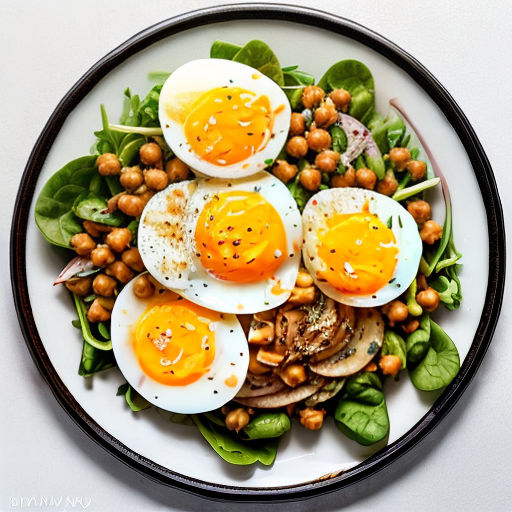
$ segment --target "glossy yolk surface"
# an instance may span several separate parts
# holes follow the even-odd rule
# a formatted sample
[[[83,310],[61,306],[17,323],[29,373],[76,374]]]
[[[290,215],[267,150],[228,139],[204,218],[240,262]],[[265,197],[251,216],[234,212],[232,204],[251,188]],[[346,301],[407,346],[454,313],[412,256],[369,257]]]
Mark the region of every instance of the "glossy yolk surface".
[[[343,293],[357,295],[366,295],[374,293],[387,284],[393,277],[396,265],[398,250],[393,232],[379,220],[377,216],[369,213],[366,206],[364,212],[353,214],[336,214],[327,221],[327,230],[319,235],[318,255],[328,269],[317,273],[317,277],[326,281]]]
[[[271,204],[260,194],[256,192],[233,191],[216,194],[203,210],[198,220],[195,235],[197,254],[204,268],[217,278],[242,283],[268,279],[285,260],[287,247],[285,230],[280,216]]]
[[[142,317],[138,321],[133,337],[133,347],[140,365],[144,373],[156,381],[166,385],[177,386],[184,386],[196,381],[207,372],[215,357],[215,323],[220,319],[220,315],[183,299],[150,304]]]
[[[192,105],[184,124],[185,136],[193,151],[201,158],[213,164],[221,166],[235,164],[241,162],[265,147],[270,137],[274,118],[268,96],[258,96],[254,93],[237,87],[230,88],[216,88],[201,95]]]

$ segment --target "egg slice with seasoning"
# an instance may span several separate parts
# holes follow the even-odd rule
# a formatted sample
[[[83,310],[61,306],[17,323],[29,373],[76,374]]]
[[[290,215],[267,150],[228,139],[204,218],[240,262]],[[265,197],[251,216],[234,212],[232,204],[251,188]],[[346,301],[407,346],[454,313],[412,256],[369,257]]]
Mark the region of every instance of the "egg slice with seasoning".
[[[205,176],[232,178],[240,178],[254,174],[268,166],[277,156],[286,141],[291,115],[291,109],[286,95],[276,83],[255,69],[239,63],[221,59],[203,59],[188,62],[173,72],[162,88],[159,106],[159,117],[165,139],[175,154],[197,172]]]
[[[355,188],[334,188],[319,192],[310,199],[303,212],[303,254],[304,264],[323,293],[339,302],[356,307],[371,307],[388,303],[403,293],[416,276],[422,252],[422,244],[417,225],[410,213],[397,202],[386,196],[372,191]]]
[[[282,305],[291,294],[299,270],[302,233],[301,217],[296,203],[285,185],[266,171],[241,180],[206,179],[176,183],[155,195],[148,203],[140,219],[138,235],[138,247],[146,268],[163,285],[175,291],[188,300],[213,310],[228,313],[252,313],[264,311]]]
[[[206,309],[185,299],[157,284],[154,296],[148,299],[137,298],[133,292],[133,280],[124,287],[116,300],[111,319],[111,336],[115,358],[122,373],[133,388],[151,403],[163,409],[184,414],[191,414],[217,409],[233,398],[243,384],[248,369],[249,353],[246,338],[236,315],[223,314]]]

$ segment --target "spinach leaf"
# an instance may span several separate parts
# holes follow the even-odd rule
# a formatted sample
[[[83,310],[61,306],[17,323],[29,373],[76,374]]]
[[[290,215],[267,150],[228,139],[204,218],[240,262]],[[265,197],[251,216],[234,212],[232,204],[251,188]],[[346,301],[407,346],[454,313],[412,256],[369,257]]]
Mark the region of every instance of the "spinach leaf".
[[[379,116],[375,116],[369,124],[369,128],[372,133],[372,136],[382,154],[386,154],[395,147],[399,146],[402,139],[405,133],[406,127],[402,119],[393,111],[390,115],[383,117]]]
[[[192,420],[189,415],[185,414],[177,413],[157,408],[156,409],[159,415],[166,420],[172,423],[184,425],[189,426],[195,426],[195,424]]]
[[[364,125],[368,125],[375,115],[374,94],[374,79],[369,69],[361,62],[354,60],[345,60],[337,63],[330,67],[318,83],[319,86],[328,92],[341,87],[351,93],[350,115],[361,121]]]
[[[458,308],[462,299],[462,295],[460,289],[460,283],[456,271],[456,266],[452,266],[445,270],[451,276],[440,275],[434,280],[429,283],[431,287],[435,289],[439,294],[440,301],[450,310],[453,310]]]
[[[94,192],[90,191],[78,196],[72,209],[74,214],[78,217],[82,219],[100,223],[108,226],[119,227],[125,222],[125,216],[119,209],[112,213],[108,213],[107,200],[108,199],[97,196]]]
[[[458,352],[455,345],[448,335],[444,332],[440,326],[430,319],[430,347],[426,355],[413,369],[409,369],[409,374],[411,381],[416,388],[425,391],[433,391],[447,386],[457,374],[460,368],[460,361]]]
[[[279,61],[276,56],[267,44],[258,40],[250,41],[233,56],[232,60],[235,62],[243,63],[256,69],[274,81],[280,86],[284,86],[284,79],[282,70]]]
[[[140,219],[136,218],[129,223],[127,227],[130,231],[132,236],[130,244],[131,247],[137,247],[138,233],[138,231]]]
[[[82,334],[85,342],[94,348],[100,351],[112,351],[112,344],[110,340],[105,341],[101,341],[96,338],[92,333],[90,325],[87,319],[87,315],[85,303],[80,297],[73,293],[75,306],[76,308],[81,326]]]
[[[54,174],[47,182],[39,194],[35,207],[35,220],[44,237],[51,243],[58,246],[69,248],[72,236],[83,231],[81,225],[72,212],[72,207],[76,199],[88,190],[92,180],[98,174],[95,164],[97,157],[93,155],[79,158],[70,162]]]
[[[311,196],[311,193],[304,188],[300,183],[299,179],[300,177],[300,173],[298,173],[296,178],[292,181],[286,184],[286,185],[296,202],[300,212],[302,212],[306,204]]]
[[[265,465],[271,465],[275,460],[279,438],[262,441],[258,441],[244,442],[234,433],[211,422],[208,418],[203,415],[192,415],[192,419],[199,429],[203,436],[214,450],[226,461],[232,464],[239,465],[248,465],[259,461]]]
[[[421,317],[419,327],[415,331],[408,335],[406,343],[407,355],[407,360],[414,365],[423,359],[427,353],[430,347],[430,338],[431,334],[430,325],[430,317],[426,314]]]
[[[337,125],[333,125],[330,132],[332,140],[332,146],[333,150],[341,154],[345,152],[347,148],[348,142],[346,132],[341,127]]]
[[[294,67],[283,68],[283,75],[284,83],[283,90],[288,98],[292,109],[297,108],[301,103],[302,92],[305,86],[313,85],[316,79],[311,75],[305,72],[299,70]]]
[[[210,51],[210,58],[215,58],[219,59],[232,60],[235,56],[242,48],[242,47],[236,44],[224,41],[218,40],[212,44]]]
[[[340,431],[360,444],[367,446],[382,440],[389,432],[389,421],[386,403],[379,378],[373,373],[366,372],[351,377],[346,385],[344,395],[338,403],[334,415],[336,425]]]
[[[407,351],[406,344],[402,337],[396,333],[390,330],[385,332],[383,344],[381,352],[382,356],[389,355],[393,355],[399,357],[401,362],[401,369],[405,369],[407,362]]]
[[[291,422],[289,416],[284,413],[277,413],[264,413],[257,416],[250,421],[239,434],[243,439],[252,439],[250,440],[276,438],[281,436],[291,429]]]
[[[96,373],[116,366],[116,363],[113,351],[100,350],[88,343],[84,338],[82,355],[78,373],[84,377],[89,377]]]
[[[126,402],[133,412],[138,412],[151,407],[151,404],[145,399],[135,390],[127,383],[125,383],[119,387],[117,392],[117,396],[121,396],[124,395]]]

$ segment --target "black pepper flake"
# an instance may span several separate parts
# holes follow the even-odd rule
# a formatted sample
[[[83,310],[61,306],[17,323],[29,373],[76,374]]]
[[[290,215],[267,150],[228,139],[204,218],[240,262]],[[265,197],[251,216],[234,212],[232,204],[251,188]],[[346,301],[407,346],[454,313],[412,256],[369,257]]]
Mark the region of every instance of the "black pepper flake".
[[[169,277],[167,276],[165,276],[165,280],[169,280]]]
[[[172,370],[169,372],[174,375],[174,371]]]
[[[213,221],[214,220],[214,216],[212,214],[210,217],[210,221]]]
[[[207,283],[203,283],[203,285],[206,289],[208,286],[208,284]]]
[[[196,140],[199,142],[201,142],[201,138],[198,136],[197,135]]]
[[[294,253],[290,253],[289,257],[291,258],[294,257]]]
[[[248,132],[247,134],[248,136],[252,136],[253,134],[253,132]]]
[[[241,239],[236,239],[238,240],[233,241],[233,245],[235,246],[239,246],[241,243],[242,242]]]
[[[213,377],[208,377],[207,379],[211,381],[215,378]]]
[[[255,261],[255,258],[254,258],[250,260],[245,264],[249,264]]]
[[[231,366],[236,366],[236,364],[235,363],[231,363],[230,362]]]
[[[207,247],[206,243],[203,242],[202,244],[204,248],[205,247],[206,248]]]
[[[205,346],[205,350],[208,351],[209,350],[209,346]]]
[[[334,268],[332,267],[330,267],[330,269],[333,273],[334,272]]]
[[[158,396],[155,396],[155,399],[158,399]]]
[[[159,294],[162,294],[165,290],[164,289],[160,289],[159,292]]]
[[[389,282],[389,284],[392,284],[396,279],[394,276]]]
[[[218,244],[219,246],[224,244],[226,242],[222,240],[218,242]]]
[[[229,226],[228,225],[227,230],[231,232],[234,228],[233,226]]]
[[[218,394],[218,391],[216,390],[213,391],[214,394]]]
[[[374,230],[378,230],[379,229],[378,226],[373,225],[372,227]]]
[[[220,200],[220,198],[217,194],[215,196],[214,194],[214,198],[217,200]]]
[[[229,94],[227,97],[228,100],[231,100],[232,98],[231,94],[230,96]]]
[[[235,253],[233,256],[233,259],[238,259],[240,256],[239,255]]]
[[[372,298],[375,299],[378,297],[376,295],[372,295]]]
[[[247,228],[247,231],[250,232],[252,231],[252,228],[248,227],[250,228]]]
[[[230,333],[233,333],[235,331],[232,329],[231,328]]]
[[[232,187],[232,183],[228,183],[227,185],[228,187]]]
[[[243,357],[243,352],[240,352],[240,356]]]
[[[397,288],[401,288],[401,286],[398,282],[396,285]]]
[[[200,251],[199,253],[198,251],[196,254],[197,257],[200,257],[201,255]]]

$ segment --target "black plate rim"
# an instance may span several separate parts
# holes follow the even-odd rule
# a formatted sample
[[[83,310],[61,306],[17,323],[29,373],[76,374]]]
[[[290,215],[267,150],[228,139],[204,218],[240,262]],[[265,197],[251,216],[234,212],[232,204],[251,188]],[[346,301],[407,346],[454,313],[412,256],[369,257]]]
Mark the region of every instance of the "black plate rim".
[[[15,305],[22,333],[34,362],[59,403],[80,428],[97,443],[121,461],[152,480],[210,499],[225,501],[265,502],[304,499],[340,489],[370,476],[399,458],[424,438],[452,408],[467,388],[481,363],[492,338],[498,320],[502,302],[505,278],[505,230],[502,209],[492,169],[479,140],[465,115],[450,95],[432,74],[410,55],[392,42],[355,22],[319,10],[289,5],[252,3],[216,6],[186,13],[160,22],[138,33],[97,62],[66,94],[54,111],[33,148],[22,177],[16,201],[11,230],[10,257],[11,282]],[[99,426],[81,407],[64,385],[50,361],[38,333],[31,310],[25,269],[26,259],[26,234],[36,182],[47,155],[64,122],[69,114],[101,78],[132,55],[158,41],[171,35],[207,24],[252,19],[269,19],[286,21],[318,27],[353,39],[374,50],[400,67],[414,79],[439,106],[459,137],[468,155],[481,191],[486,211],[489,237],[489,276],[484,309],[472,345],[457,377],[444,391],[427,414],[409,431],[399,439],[353,468],[309,482],[290,486],[271,488],[256,488],[213,484],[182,475],[167,469],[138,454],[124,445]]]

